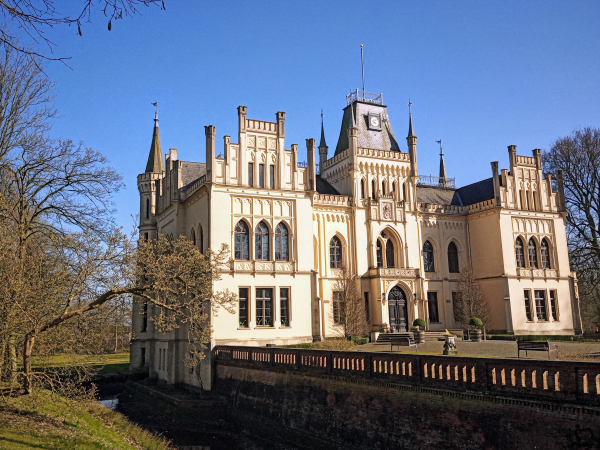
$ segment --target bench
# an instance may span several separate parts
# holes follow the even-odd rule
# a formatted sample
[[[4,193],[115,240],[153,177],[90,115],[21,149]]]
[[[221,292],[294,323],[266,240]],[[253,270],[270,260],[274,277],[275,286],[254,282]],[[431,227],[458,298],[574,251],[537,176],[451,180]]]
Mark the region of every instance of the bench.
[[[516,341],[518,346],[518,356],[520,359],[520,351],[526,351],[526,358],[528,355],[528,351],[544,351],[548,353],[548,359],[550,359],[550,352],[553,351],[550,347],[549,341],[521,341],[517,339]]]
[[[415,347],[415,351],[417,351],[417,345],[414,340],[408,337],[399,337],[397,338],[391,338],[390,342],[391,344],[391,351],[393,351],[393,347],[396,346],[398,347],[398,351],[400,351],[400,346],[408,346],[410,351],[410,347],[414,346]]]

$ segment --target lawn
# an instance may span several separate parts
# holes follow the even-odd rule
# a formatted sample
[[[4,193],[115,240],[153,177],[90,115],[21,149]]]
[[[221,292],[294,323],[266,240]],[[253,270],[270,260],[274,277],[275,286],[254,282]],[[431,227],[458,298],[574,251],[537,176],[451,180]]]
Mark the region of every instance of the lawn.
[[[51,449],[112,449],[127,450],[132,449],[165,450],[170,448],[166,441],[147,432],[130,423],[124,416],[95,402],[86,401],[78,402],[66,399],[45,390],[40,390],[31,395],[12,398],[0,397],[0,449],[15,450],[36,448]]]
[[[41,367],[62,367],[83,364],[94,366],[100,368],[100,374],[107,374],[127,371],[129,368],[129,363],[130,353],[119,353],[117,354],[89,355],[66,355],[62,354],[45,357],[40,357],[34,356],[32,360],[32,366],[34,370]]]

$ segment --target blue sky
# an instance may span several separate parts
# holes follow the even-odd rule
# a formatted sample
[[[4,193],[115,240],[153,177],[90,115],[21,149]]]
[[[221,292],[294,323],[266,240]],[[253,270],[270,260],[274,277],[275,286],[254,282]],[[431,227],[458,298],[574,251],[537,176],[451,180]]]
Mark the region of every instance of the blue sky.
[[[442,137],[448,173],[461,186],[491,176],[490,161],[499,161],[501,169],[508,166],[507,145],[516,144],[519,154],[530,155],[533,148],[547,149],[555,139],[583,126],[600,126],[600,26],[600,4],[596,1],[553,2],[549,1],[508,2],[464,1],[337,1],[201,2],[165,0],[166,10],[143,8],[143,15],[114,22],[110,33],[100,10],[93,11],[91,23],[84,24],[80,38],[73,27],[51,29],[47,36],[56,43],[55,56],[71,56],[68,68],[59,63],[47,63],[46,71],[57,83],[55,104],[60,114],[53,127],[53,135],[74,139],[103,152],[123,176],[127,187],[115,195],[118,223],[128,227],[139,206],[135,175],[144,170],[152,136],[153,102],[158,98],[162,149],[177,148],[181,160],[204,161],[204,125],[215,124],[219,143],[225,134],[237,140],[237,105],[247,105],[249,118],[274,121],[276,110],[286,111],[286,147],[298,142],[302,160],[305,154],[305,139],[320,136],[320,110],[324,109],[326,137],[332,155],[337,140],[346,93],[361,86],[360,43],[365,45],[366,91],[382,93],[397,140],[405,152],[409,97],[412,101],[420,174],[436,174],[439,164],[437,140]]]

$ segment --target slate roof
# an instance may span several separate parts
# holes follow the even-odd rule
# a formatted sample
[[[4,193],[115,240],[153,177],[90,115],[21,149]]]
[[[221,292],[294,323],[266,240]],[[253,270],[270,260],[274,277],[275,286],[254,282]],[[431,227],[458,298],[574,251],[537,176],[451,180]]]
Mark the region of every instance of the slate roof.
[[[335,152],[336,155],[344,151],[349,148],[348,133],[350,127],[353,113],[355,118],[358,131],[358,147],[390,151],[401,151],[393,132],[385,106],[356,101],[344,108],[341,128],[339,137]],[[381,118],[381,131],[371,130],[368,129],[368,113],[379,114]]]
[[[195,182],[201,177],[206,174],[206,164],[204,163],[181,161],[182,168],[181,175],[182,186],[183,186],[182,190],[185,191]]]
[[[486,200],[490,200],[494,198],[493,183],[493,179],[490,178],[456,189],[431,186],[417,185],[417,201],[424,203],[447,205],[469,206]]]
[[[324,179],[319,175],[317,175],[316,180],[316,185],[317,191],[319,194],[330,195],[341,195],[328,181]]]
[[[164,172],[164,168],[163,155],[161,149],[159,127],[155,124],[153,131],[152,141],[146,168],[145,173],[160,173]]]

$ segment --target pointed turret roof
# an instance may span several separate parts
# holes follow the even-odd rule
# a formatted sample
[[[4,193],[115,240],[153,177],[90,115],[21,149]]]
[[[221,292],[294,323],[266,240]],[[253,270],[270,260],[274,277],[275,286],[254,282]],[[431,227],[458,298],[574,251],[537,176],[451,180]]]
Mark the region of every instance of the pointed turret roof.
[[[448,187],[448,180],[447,173],[445,165],[443,150],[442,145],[442,140],[440,139],[440,140],[435,142],[440,143],[440,159],[439,178],[439,182],[440,186],[447,187]]]
[[[411,108],[412,104],[409,98],[409,104],[408,102],[409,110],[409,128],[407,137],[414,137],[413,127],[412,120],[412,115]]]
[[[321,113],[321,136],[319,146],[319,148],[328,146],[326,144],[324,132],[323,117],[323,113]]]
[[[149,155],[145,172],[148,173],[162,173],[164,170],[163,154],[162,156],[158,121],[159,123],[157,107],[157,103],[155,103],[156,109],[155,113],[154,126],[152,140]]]

